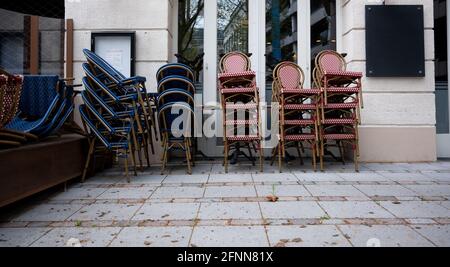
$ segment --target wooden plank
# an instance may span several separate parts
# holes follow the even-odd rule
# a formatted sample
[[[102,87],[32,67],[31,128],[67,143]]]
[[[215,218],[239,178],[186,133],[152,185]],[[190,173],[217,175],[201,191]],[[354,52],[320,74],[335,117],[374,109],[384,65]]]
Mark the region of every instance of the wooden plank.
[[[30,61],[30,74],[39,74],[39,17],[37,16],[31,16],[30,19],[30,55],[29,53],[30,58],[29,63]]]
[[[73,34],[74,30],[74,26],[73,19],[67,19],[66,22],[66,66],[65,77],[68,78],[74,78],[74,68],[73,64],[74,54],[74,50],[73,46],[74,42],[74,38]],[[69,85],[72,81],[68,81]]]

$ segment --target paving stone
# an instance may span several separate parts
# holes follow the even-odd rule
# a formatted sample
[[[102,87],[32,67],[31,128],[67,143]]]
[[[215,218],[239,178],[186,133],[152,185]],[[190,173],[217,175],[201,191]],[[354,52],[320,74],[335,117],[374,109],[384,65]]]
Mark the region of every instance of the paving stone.
[[[138,176],[130,176],[130,181],[131,185],[136,184],[157,184],[157,185],[161,184],[166,177],[168,175],[161,175],[157,174],[149,175],[143,175],[138,172]],[[128,184],[126,178],[123,178],[123,179],[119,181],[119,183]]]
[[[216,197],[257,197],[256,192],[254,186],[208,186],[207,188],[206,186],[205,197],[207,198]]]
[[[354,173],[339,173],[338,176],[343,178],[346,181],[389,181],[389,179],[375,172],[362,172],[358,173],[352,172]]]
[[[98,197],[101,194],[107,190],[104,188],[72,188],[68,190],[69,191],[59,193],[51,198],[53,200],[64,200],[83,199],[94,199]]]
[[[320,182],[327,181],[344,181],[344,179],[337,174],[333,173],[321,173],[317,172],[319,173],[294,173],[296,177],[297,177],[299,181],[322,181]]]
[[[80,209],[83,205],[73,204],[60,205],[52,204],[42,204],[30,208],[30,209],[22,211],[23,212],[12,220],[15,221],[39,221],[43,222],[52,221],[61,221],[65,220]]]
[[[417,226],[412,226],[415,230],[424,236],[436,245],[440,247],[450,247],[450,225],[415,225]]]
[[[97,221],[110,220],[129,220],[142,205],[140,204],[92,204],[84,207],[79,211],[69,218],[69,220],[74,221],[92,221],[99,220]]]
[[[117,177],[99,174],[98,176],[87,178],[85,181],[82,185],[112,185],[122,180],[123,178],[120,176],[115,176]]]
[[[431,181],[432,179],[420,173],[394,173],[382,172],[381,175],[391,180],[396,181],[406,181],[410,182],[419,181]]]
[[[140,187],[138,188],[111,188],[104,192],[104,193],[97,197],[97,199],[146,199],[150,197],[152,193],[156,190],[156,187]]]
[[[267,239],[265,230],[263,226],[231,226],[227,227],[219,226],[200,226],[194,228],[190,246],[203,247],[266,247],[269,245]]]
[[[422,173],[425,175],[435,181],[440,181],[444,182],[446,181],[450,182],[450,173]]]
[[[450,185],[407,185],[405,187],[413,191],[418,193],[421,196],[450,196]]]
[[[46,234],[37,241],[32,244],[33,247],[63,247],[67,246],[67,241],[73,238],[79,240],[82,247],[104,247],[108,245],[119,232],[122,228],[114,227],[107,227],[97,228],[99,227],[85,228],[79,227],[77,228],[55,228]]]
[[[374,246],[389,247],[424,247],[433,246],[431,243],[409,227],[398,225],[375,225],[371,226],[361,225],[341,225],[343,226],[338,226],[349,239],[349,240],[354,246],[361,247],[370,247]]]
[[[293,174],[289,173],[279,173],[269,174],[263,173],[261,174],[253,174],[253,179],[255,183],[262,182],[282,182],[280,183],[287,182],[296,182],[298,181],[297,177]]]
[[[186,175],[171,175],[173,174],[169,175],[164,179],[163,184],[168,184],[173,183],[171,184],[177,183],[184,184],[188,183],[193,184],[202,184],[208,182],[209,174]]]
[[[272,186],[268,185],[260,186],[258,185],[254,187],[256,187],[257,193],[259,197],[264,197],[275,194],[273,195],[280,197],[290,197],[295,196],[293,197],[302,196],[311,196],[311,194],[306,190],[304,186],[300,185],[274,185]]]
[[[351,185],[305,185],[306,189],[314,196],[341,196],[345,197],[350,196],[355,196],[364,197],[364,194]]]
[[[0,228],[0,247],[26,247],[30,245],[51,229],[47,228]]]
[[[262,213],[264,218],[273,219],[291,219],[314,218],[320,218],[326,215],[325,213],[316,202],[260,202]]]
[[[356,188],[365,194],[369,196],[397,196],[395,197],[402,196],[415,196],[418,194],[413,191],[409,190],[402,186],[398,185],[355,185]]]
[[[199,198],[203,197],[203,195],[205,188],[200,186],[190,186],[174,187],[162,186],[164,187],[159,187],[153,194],[150,199],[161,198]]]
[[[225,170],[222,164],[214,164],[211,169],[211,174],[218,174],[231,175],[240,174],[247,174],[256,173],[259,169],[260,168],[255,166],[255,167],[248,165],[242,165],[236,164],[238,165],[233,165],[229,164],[228,169],[228,174],[225,173]]]
[[[393,216],[385,210],[373,202],[365,201],[367,202],[360,201],[356,202],[352,201],[348,201],[344,202],[334,201],[336,202],[319,202],[320,206],[324,208],[327,213],[333,218],[393,218]]]
[[[396,164],[388,163],[370,163],[365,165],[372,171],[380,171],[387,172],[385,171],[398,172],[406,172],[408,171],[407,164],[405,163],[394,163]]]
[[[222,202],[220,203],[202,203],[199,214],[198,218],[202,220],[219,219],[223,219],[227,220],[232,219],[261,219],[261,212],[258,203],[254,202]]]
[[[138,211],[132,220],[193,220],[196,218],[197,214],[200,204],[198,203],[150,203],[148,204],[144,204]]]
[[[440,204],[440,205],[450,210],[450,201],[442,201],[438,203]]]
[[[188,247],[189,238],[192,232],[192,227],[127,227],[122,230],[116,238],[111,244],[112,247]]]
[[[300,247],[347,247],[351,245],[338,230],[335,226],[327,225],[314,225],[310,226],[267,226],[267,233],[271,246]]]
[[[252,175],[248,173],[246,174],[211,174],[209,178],[208,183],[222,183],[237,182],[241,183],[248,182],[253,182]]]
[[[387,209],[396,216],[400,218],[432,218],[436,217],[439,218],[443,218],[450,217],[450,210],[447,209],[434,202],[418,201],[405,201],[403,202],[380,202],[380,205]]]

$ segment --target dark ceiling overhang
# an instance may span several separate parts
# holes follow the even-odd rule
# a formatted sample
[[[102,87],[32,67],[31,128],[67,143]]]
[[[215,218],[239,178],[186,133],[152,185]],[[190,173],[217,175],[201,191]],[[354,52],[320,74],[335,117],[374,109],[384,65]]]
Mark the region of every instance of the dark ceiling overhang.
[[[55,18],[64,19],[65,15],[64,0],[47,0],[43,1],[29,0],[10,0],[6,1],[0,1],[0,8],[16,12],[32,15]]]

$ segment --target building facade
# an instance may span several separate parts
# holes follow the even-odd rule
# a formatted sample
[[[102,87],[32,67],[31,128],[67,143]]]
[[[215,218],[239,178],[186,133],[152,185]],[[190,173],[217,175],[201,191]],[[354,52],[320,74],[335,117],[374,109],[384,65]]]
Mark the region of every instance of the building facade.
[[[212,115],[217,107],[217,64],[221,53],[238,49],[251,54],[252,66],[258,75],[258,86],[267,90],[261,90],[262,98],[270,101],[270,77],[271,63],[281,60],[295,60],[306,73],[306,86],[311,86],[311,74],[315,55],[323,49],[332,49],[345,54],[349,69],[366,73],[366,40],[365,5],[382,5],[384,1],[370,0],[335,0],[331,1],[287,0],[250,0],[135,0],[131,2],[124,0],[65,0],[66,17],[74,20],[74,65],[75,77],[79,83],[83,75],[81,66],[85,59],[81,49],[91,47],[91,34],[96,32],[135,31],[135,56],[134,61],[136,74],[148,77],[147,87],[152,91],[156,90],[155,72],[164,64],[176,61],[175,53],[180,53],[189,58],[204,52],[203,65],[200,81],[203,89],[200,96],[205,109],[204,116]],[[448,104],[447,15],[448,6],[444,0],[391,0],[384,3],[390,5],[423,5],[424,12],[425,62],[425,77],[415,78],[396,77],[384,78],[365,77],[363,81],[365,107],[362,112],[362,125],[360,129],[361,160],[367,162],[416,162],[435,161],[438,157],[450,157],[450,137],[448,127]],[[208,154],[218,156],[222,154],[219,141],[214,138],[205,138],[203,146]],[[436,59],[435,52],[438,48],[440,57]],[[270,123],[269,117],[265,122],[266,129]],[[435,21],[441,24],[435,30]],[[435,37],[435,31],[439,30],[439,36]]]

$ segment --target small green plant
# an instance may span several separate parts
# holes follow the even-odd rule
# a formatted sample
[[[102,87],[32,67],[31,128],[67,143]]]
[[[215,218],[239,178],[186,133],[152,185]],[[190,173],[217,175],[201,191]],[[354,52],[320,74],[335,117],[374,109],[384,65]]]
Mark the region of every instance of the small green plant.
[[[269,200],[267,201],[273,202],[277,202],[279,198],[276,195],[276,186],[274,183],[272,186],[272,190],[271,195],[270,195],[266,197]]]
[[[75,223],[75,227],[81,227],[82,226],[82,222],[80,221],[76,221]]]
[[[330,220],[332,218],[328,215],[324,215],[326,216],[323,216],[319,219],[322,221]]]

